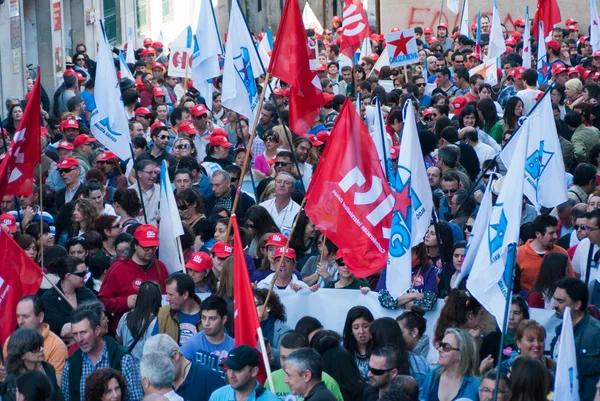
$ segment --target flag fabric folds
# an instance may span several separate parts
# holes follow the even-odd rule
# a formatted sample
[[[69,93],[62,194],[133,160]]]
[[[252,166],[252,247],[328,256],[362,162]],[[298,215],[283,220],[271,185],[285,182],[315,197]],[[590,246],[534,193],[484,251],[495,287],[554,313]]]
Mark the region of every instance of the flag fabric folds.
[[[383,171],[387,170],[390,148],[387,146],[386,133],[383,114],[380,99],[375,96],[373,111],[371,118],[373,119],[371,126],[372,136],[377,152]]]
[[[15,310],[18,302],[23,296],[36,294],[40,287],[43,278],[41,269],[18,245],[11,235],[0,229],[0,266],[3,266],[0,270],[0,305],[0,344],[3,344],[14,330],[17,325],[17,321]],[[39,103],[31,103],[37,107],[37,112],[39,115]]]
[[[447,2],[447,6],[449,10],[453,12],[454,14],[458,14],[459,4],[459,0],[448,0]]]
[[[249,119],[249,127],[253,126],[258,110],[259,94],[255,80],[264,72],[257,52],[238,1],[232,2],[226,47],[223,75],[222,98],[222,106],[232,110]]]
[[[178,237],[184,235],[184,231],[169,176],[167,164],[164,159],[161,164],[160,181],[160,220],[159,239],[160,243],[159,248],[159,259],[164,263],[169,275],[182,270],[183,261],[181,260],[177,240]]]
[[[543,207],[553,208],[567,200],[567,187],[563,177],[565,169],[560,142],[554,121],[551,100],[549,95],[545,95],[527,119],[530,130],[528,135],[527,154],[527,161],[525,171],[524,195],[538,208]],[[506,166],[512,166],[513,156],[517,154],[518,138],[514,138],[505,146],[500,155]],[[523,126],[516,134],[527,136]]]
[[[537,27],[539,23],[543,22],[543,31],[539,32],[537,37],[538,41],[542,41],[552,30],[555,24],[560,23],[562,19],[559,5],[556,0],[537,0],[536,11],[534,17],[534,27]]]
[[[361,42],[366,38],[370,37],[371,31],[366,14],[365,14],[361,0],[344,0],[343,19],[342,25],[343,29],[342,34],[342,41],[340,47],[340,53],[341,53],[352,59]]]
[[[35,164],[41,162],[40,103],[41,105],[41,79],[37,79],[33,88],[21,121],[6,154],[2,160],[0,167],[0,200],[4,195],[21,196],[31,196],[33,193],[32,185],[35,181]]]
[[[212,108],[212,94],[214,87],[210,80],[221,75],[219,59],[223,54],[223,50],[220,36],[211,0],[201,0],[200,9],[197,22],[196,31],[194,38],[194,52],[192,58],[192,78],[194,85],[204,98],[210,110]]]
[[[600,50],[600,20],[599,18],[595,0],[590,0],[589,4],[590,10],[590,45],[593,51]]]
[[[469,16],[468,0],[464,0],[463,9],[461,17],[462,18],[460,24],[460,34],[466,36],[470,38]]]
[[[128,32],[127,47],[126,59],[126,63],[135,65],[135,48],[133,34],[133,28],[129,28]]]
[[[522,66],[527,69],[531,69],[531,48],[530,29],[528,25],[523,34],[523,39]],[[529,21],[529,9],[527,5],[526,9],[525,18],[526,23],[530,22]]]
[[[268,28],[263,37],[259,43],[258,48],[259,56],[262,62],[263,66],[269,66],[271,57],[270,55],[273,49],[273,42],[272,37],[271,30],[272,29]]]
[[[549,78],[550,72],[550,68],[547,62],[546,48],[545,44],[545,40],[543,34],[544,30],[542,22],[538,27],[538,37],[542,36],[542,40],[538,40],[537,57],[538,84],[538,85],[542,85],[547,83]]]
[[[327,145],[312,179],[306,195],[307,199],[305,210],[309,217],[325,235],[339,247],[348,268],[359,278],[366,277],[381,270],[386,264],[388,251],[391,214],[394,204],[394,197],[382,169],[373,141],[350,100],[346,99],[334,126]]]
[[[131,141],[127,116],[121,98],[121,94],[112,56],[112,52],[106,36],[103,23],[100,21],[101,34],[99,38],[96,65],[96,82],[103,83],[95,88],[94,95],[96,108],[92,113],[90,124],[90,128],[95,138],[99,141],[108,149],[115,153],[120,159],[125,160],[131,156]]]
[[[121,78],[121,79],[126,78],[128,78],[135,82],[135,78],[131,72],[122,52],[118,54],[120,70]]]
[[[554,387],[554,400],[576,401],[580,401],[579,390],[579,383],[577,361],[577,351],[575,345],[573,325],[571,315],[571,308],[565,307],[563,314],[562,328],[558,345],[558,355]]]
[[[386,288],[395,299],[410,290],[412,279],[412,248],[422,242],[429,228],[433,209],[433,202],[431,189],[429,185],[418,135],[414,107],[411,100],[405,103],[404,126],[395,182],[395,203],[392,215],[392,220],[386,276]]]
[[[501,56],[506,50],[505,40],[504,40],[499,12],[496,1],[494,1],[493,8],[491,27],[488,50],[486,58],[490,60]]]
[[[320,22],[316,16],[314,12],[310,6],[308,0],[303,9],[302,18],[305,29],[312,29],[321,36],[324,30]]]
[[[522,209],[522,201],[525,172],[527,142],[529,129],[527,120],[521,129],[523,135],[512,140],[517,140],[517,150],[514,154],[496,203],[492,209],[490,218],[476,255],[467,283],[467,288],[470,292],[496,319],[499,327],[504,330],[504,313],[507,300],[511,293],[509,286],[512,280],[510,276],[516,257],[516,247],[519,241],[519,234]]]
[[[319,78],[317,76],[316,71],[310,70],[309,55],[307,48],[308,41],[302,20],[299,6],[297,0],[286,0],[279,29],[285,30],[285,35],[277,35],[268,70],[272,75],[290,84],[289,126],[294,132],[300,135],[304,135],[313,123],[321,107],[325,104]]]

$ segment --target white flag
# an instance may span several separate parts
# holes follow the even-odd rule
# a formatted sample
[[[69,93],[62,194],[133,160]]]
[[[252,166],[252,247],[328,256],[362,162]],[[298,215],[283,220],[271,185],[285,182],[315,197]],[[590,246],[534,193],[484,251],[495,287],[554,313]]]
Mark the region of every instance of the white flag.
[[[321,24],[307,1],[304,7],[302,19],[303,19],[303,23],[306,29],[312,29],[321,36],[324,30]]]
[[[111,49],[105,34],[103,22],[99,21],[100,28],[96,64],[96,82],[102,84],[96,86],[94,93],[96,108],[92,113],[90,124],[91,131],[95,138],[107,148],[115,153],[120,159],[125,160],[131,157],[131,142],[127,117],[121,98],[121,94]]]
[[[465,1],[463,7],[462,15],[462,19],[460,25],[460,34],[465,36],[470,37],[469,16],[468,0],[463,0]]]
[[[538,85],[541,85],[547,83],[550,69],[547,63],[547,58],[546,51],[545,40],[538,40],[537,57],[537,65],[536,65],[538,73]],[[538,28],[538,38],[543,38],[544,36],[543,21],[540,21]]]
[[[249,126],[252,126],[258,111],[259,95],[255,79],[264,73],[252,38],[250,34],[238,2],[232,2],[228,32],[228,39],[226,45],[222,92],[222,102],[223,106],[249,118]]]
[[[386,144],[386,133],[382,109],[381,106],[380,100],[377,96],[374,100],[373,115],[372,117],[374,121],[370,124],[371,128],[370,131],[377,150],[378,156],[384,172],[387,171],[386,162],[389,155],[389,148]]]
[[[163,160],[161,165],[160,182],[160,216],[159,239],[160,243],[159,248],[159,258],[165,265],[169,275],[182,270],[182,263],[180,256],[177,240],[178,237],[184,234],[184,231],[170,180],[166,162]]]
[[[490,60],[499,57],[506,51],[506,47],[504,38],[502,33],[502,29],[499,12],[496,1],[494,1],[493,7],[493,11],[491,25],[491,29],[489,41],[488,51],[486,56],[486,60]]]
[[[454,13],[454,14],[458,14],[459,5],[459,1],[457,0],[448,0],[447,5],[448,9]]]
[[[462,281],[471,271],[476,255],[481,243],[482,239],[486,237],[486,231],[491,216],[492,208],[492,189],[493,179],[490,177],[475,220],[466,248],[462,266],[454,284],[453,288],[457,288]]]
[[[597,9],[595,0],[590,0],[589,4],[590,8],[590,45],[593,51],[600,50],[600,28],[599,24],[600,22]]]
[[[270,63],[270,57],[269,53],[273,50],[273,42],[272,37],[271,30],[272,29],[268,28],[260,42],[258,48],[259,56],[262,62],[263,66],[268,66]]]
[[[192,58],[192,78],[195,86],[204,98],[209,109],[212,109],[212,94],[215,89],[210,80],[221,75],[219,61],[219,57],[223,55],[221,40],[211,0],[201,0],[200,8],[194,40],[194,52]]]
[[[121,75],[121,79],[126,78],[128,78],[135,82],[135,79],[124,57],[122,52],[120,52],[118,57],[119,59],[120,71]]]
[[[187,26],[181,33],[170,45],[170,61],[167,75],[176,77],[189,78],[191,77],[192,65],[192,58],[194,50],[194,41],[191,27]]]
[[[372,52],[372,50],[370,38],[366,37],[363,41],[360,48],[360,58],[369,56]]]
[[[129,27],[128,34],[127,47],[126,62],[129,64],[135,64],[136,60],[135,59],[135,48],[133,34],[133,29]]]
[[[380,72],[383,66],[390,66],[389,59],[388,50],[387,45],[382,52],[379,58],[376,62],[373,68],[373,71],[375,71],[378,73]]]
[[[508,170],[505,180],[491,213],[490,219],[475,258],[467,283],[467,288],[476,299],[495,317],[500,328],[504,330],[504,312],[510,292],[509,288],[511,267],[516,257],[516,248],[519,241],[519,234],[522,209],[522,201],[527,142],[528,122],[526,121],[521,129],[522,136],[512,139],[518,141],[518,146]]]
[[[493,85],[497,84],[497,78],[498,80],[497,72],[497,68],[496,66],[497,62],[497,58],[492,59],[487,59],[481,64],[469,70],[469,76],[472,76],[476,74],[480,74],[484,79],[485,82],[493,86]]]
[[[529,11],[528,6],[526,7],[525,22],[526,26],[523,35],[523,41],[522,62],[522,66],[527,69],[531,69],[531,47],[529,17]]]
[[[550,96],[546,95],[539,102],[533,113],[527,117],[530,129],[527,148],[527,162],[525,172],[525,179],[524,194],[537,207],[546,207],[551,208],[567,201],[567,189],[564,177],[565,170],[560,143],[554,120]],[[509,167],[518,151],[517,138],[513,138],[505,147],[500,155],[505,165]],[[515,135],[528,135],[523,131],[524,125]]]
[[[395,299],[411,289],[412,263],[411,248],[422,242],[430,224],[433,207],[432,193],[428,183],[425,166],[419,140],[414,108],[412,101],[407,101],[405,106],[404,121],[405,123],[398,161],[398,167],[395,182],[396,201],[392,215],[392,221],[386,277],[386,288]]]
[[[554,392],[554,399],[564,401],[579,401],[579,386],[577,362],[577,355],[574,338],[574,334],[570,308],[566,306],[563,315],[562,327],[558,347],[558,356],[555,379]]]

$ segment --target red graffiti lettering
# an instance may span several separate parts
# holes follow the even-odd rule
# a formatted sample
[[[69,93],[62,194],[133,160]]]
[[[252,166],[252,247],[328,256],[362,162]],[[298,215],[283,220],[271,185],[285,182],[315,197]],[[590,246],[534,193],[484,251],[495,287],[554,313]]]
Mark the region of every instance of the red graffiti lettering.
[[[422,27],[429,26],[433,28],[435,37],[436,33],[436,28],[439,22],[443,22],[447,23],[451,31],[454,26],[455,27],[459,26],[461,16],[459,12],[454,18],[448,16],[447,12],[441,12],[441,18],[440,15],[440,10],[436,10],[429,7],[411,7],[409,15],[408,28],[419,26]],[[516,30],[514,24],[514,20],[511,13],[507,13],[503,23],[509,33]],[[476,12],[468,22],[470,26],[477,23],[478,15]],[[491,22],[492,16],[492,11],[482,12],[481,16],[487,16]],[[429,25],[424,24],[426,20],[431,21]],[[452,18],[453,23],[449,23]]]
[[[429,13],[431,9],[432,8],[421,8],[411,7],[411,10],[408,24],[408,28],[415,26],[421,26],[425,25],[423,17],[419,16],[419,20],[415,20],[415,13],[418,13],[422,11]]]

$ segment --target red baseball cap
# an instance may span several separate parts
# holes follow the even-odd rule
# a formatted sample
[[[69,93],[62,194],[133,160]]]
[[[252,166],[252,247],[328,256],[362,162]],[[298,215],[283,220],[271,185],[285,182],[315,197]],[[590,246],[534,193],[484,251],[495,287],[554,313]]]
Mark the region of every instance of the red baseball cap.
[[[77,148],[86,144],[96,142],[96,139],[84,134],[81,134],[74,138],[73,144],[74,148]]]
[[[76,119],[67,119],[60,122],[59,128],[62,132],[63,131],[70,128],[79,130],[79,125]]]
[[[427,43],[431,45],[432,44],[436,42],[439,42],[438,38],[434,36],[432,36],[428,39]]]
[[[475,23],[473,23],[470,28],[472,29],[470,30],[476,30],[477,28],[477,24]]]
[[[77,73],[71,68],[67,68],[63,74],[63,78],[67,76],[68,75],[73,75],[77,76]]]
[[[144,49],[139,52],[139,56],[146,56],[147,54],[147,49]]]
[[[554,63],[552,67],[552,73],[554,76],[566,71],[567,71],[567,69],[565,65],[561,63]]]
[[[195,104],[190,110],[190,114],[196,117],[208,114],[208,109],[202,104]]]
[[[507,78],[510,77],[514,78],[515,76],[515,71],[513,70],[509,71],[507,74]]]
[[[566,25],[572,25],[577,24],[577,21],[571,18],[570,18],[566,20]]]
[[[515,46],[516,46],[517,42],[516,41],[513,37],[510,37],[506,39],[505,42],[506,45]]]
[[[516,31],[512,33],[511,34],[510,36],[517,41],[521,39],[522,38],[522,34],[520,32]]]
[[[97,162],[103,162],[111,160],[118,160],[118,159],[117,155],[110,151],[106,151],[102,153],[98,155],[98,156],[96,159]]]
[[[510,54],[510,53],[514,53],[514,48],[509,46],[505,47],[505,53]]]
[[[328,93],[323,93],[323,97],[325,101],[325,104],[332,103],[336,95]]]
[[[317,147],[322,145],[325,143],[321,141],[317,138],[317,135],[311,135],[309,138],[313,146]]]
[[[600,57],[600,50],[598,50],[594,51],[592,58],[593,57]]]
[[[467,98],[465,97],[459,96],[461,97],[456,97],[452,102],[452,104],[454,108],[454,114],[456,115],[460,114],[460,113],[465,106],[467,106],[468,102]]]
[[[5,214],[0,214],[0,224],[5,224],[8,228],[11,233],[16,233],[17,229],[16,219],[12,214],[8,213],[3,213]]]
[[[329,137],[330,135],[328,131],[322,131],[318,133],[317,132],[316,136],[319,141],[323,142],[327,142],[329,139]]]
[[[153,96],[165,96],[165,92],[163,88],[161,87],[156,87],[154,88],[153,89]]]
[[[555,40],[551,40],[546,42],[546,46],[549,47],[555,51],[558,51],[560,48],[560,44]]]
[[[569,31],[579,31],[579,29],[577,25],[569,25],[568,28]]]
[[[81,73],[77,72],[76,74],[78,81],[86,81],[86,79]]]
[[[282,256],[291,259],[295,261],[296,259],[296,254],[294,249],[288,247],[287,249],[284,247],[280,247],[276,249],[274,257],[276,259]],[[284,255],[284,251],[285,249],[285,253]]]
[[[70,151],[74,151],[74,147],[73,144],[67,141],[61,141],[58,145],[57,149],[65,149]]]
[[[522,77],[522,73],[527,70],[526,69],[525,67],[520,66],[514,69],[514,75],[516,79],[521,79]]]
[[[393,146],[390,150],[390,156],[392,160],[397,160],[399,156],[400,147],[398,146]]]
[[[583,74],[581,74],[585,81],[586,80],[587,80],[591,73],[592,75],[593,71],[589,70],[585,70]]]
[[[227,139],[221,136],[217,136],[210,139],[209,146],[214,147],[219,146],[226,147],[228,148],[233,146],[234,145],[227,141]]]
[[[146,49],[146,54],[144,55],[152,54],[156,54],[156,50],[154,48],[150,47]]]
[[[287,239],[287,237],[280,233],[272,233],[274,234],[270,234],[266,243],[265,246],[269,246],[284,247],[286,243]]]
[[[214,129],[213,130],[211,133],[211,139],[212,137],[216,137],[218,136],[228,138],[228,133],[222,128],[218,127]]]
[[[160,41],[156,41],[152,43],[152,47],[157,48],[162,48],[164,47],[163,43],[160,42]]]
[[[467,58],[470,59],[470,58],[474,58],[480,61],[481,61],[481,56],[477,53],[473,52],[469,54]]]
[[[211,252],[215,254],[215,256],[219,257],[220,258],[226,258],[232,255],[233,253],[233,247],[222,242],[216,242],[213,246],[211,250]]]
[[[496,70],[497,74],[497,79],[500,80],[502,79],[503,75],[503,70],[500,68],[498,66]]]
[[[442,22],[438,24],[437,27],[438,28],[442,27],[443,28],[448,29],[448,24],[444,22]]]
[[[183,122],[178,128],[177,133],[182,133],[190,135],[195,135],[198,133],[192,123],[188,122]]]
[[[143,44],[144,46],[148,46],[152,45],[153,41],[151,38],[148,37],[144,39]]]
[[[58,170],[65,169],[67,169],[80,166],[79,162],[76,158],[68,157],[61,160],[58,165]]]
[[[432,28],[428,26],[429,27],[425,27],[423,31],[425,35],[426,34],[432,34]]]
[[[376,53],[372,53],[368,55],[370,56],[369,57],[373,59],[374,61],[378,61],[379,57],[380,56]]]
[[[279,87],[278,87],[274,89],[272,93],[277,96],[282,96],[282,97],[286,96],[285,93],[285,91]]]
[[[398,27],[393,27],[391,30],[391,32],[396,32],[400,31],[400,28]]]
[[[160,127],[166,127],[166,124],[160,121],[155,121],[150,127],[150,132],[152,132],[155,128]]]
[[[332,17],[332,22],[341,22],[341,18],[338,16],[336,15]]]
[[[572,74],[576,73],[579,74],[579,72],[577,68],[575,67],[572,67],[568,68],[567,72],[569,76]]]
[[[433,113],[433,108],[431,107],[424,109],[422,113],[422,117],[425,117]]]
[[[213,266],[213,261],[210,255],[205,252],[196,252],[191,255],[190,260],[186,263],[185,267],[194,271],[199,272],[205,271],[211,269]]]
[[[514,24],[515,28],[517,26],[521,27],[525,27],[526,25],[525,20],[522,18],[518,18],[520,19],[515,20]]]
[[[135,110],[135,116],[142,115],[152,115],[153,113],[151,110],[146,107],[140,107]]]
[[[139,245],[143,247],[155,247],[159,246],[159,241],[158,230],[155,226],[148,224],[143,224],[136,229],[134,233],[134,239],[138,241]]]
[[[154,62],[152,65],[152,69],[157,69],[159,68],[164,70],[164,65],[162,63],[158,62]]]

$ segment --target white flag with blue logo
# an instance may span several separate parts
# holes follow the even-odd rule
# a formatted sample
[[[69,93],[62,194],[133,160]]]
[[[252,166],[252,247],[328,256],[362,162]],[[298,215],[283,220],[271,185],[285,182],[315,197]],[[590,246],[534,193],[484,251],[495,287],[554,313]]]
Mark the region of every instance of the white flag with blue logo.
[[[126,113],[121,98],[121,94],[111,50],[104,29],[103,23],[101,20],[99,24],[100,30],[96,63],[96,82],[102,84],[96,86],[94,93],[96,107],[91,114],[90,129],[95,138],[107,148],[115,153],[120,159],[125,160],[131,156],[131,141]]]
[[[546,94],[539,102],[537,106],[527,118],[530,129],[528,139],[524,194],[537,207],[546,207],[551,208],[567,201],[567,189],[565,179],[565,168],[559,139],[555,123],[550,96]],[[500,154],[505,165],[510,167],[517,150],[518,138],[513,138],[505,147]],[[523,127],[515,135],[526,135]]]
[[[545,39],[541,39],[543,40],[538,40],[537,57],[538,84],[538,85],[542,85],[548,82],[549,76],[551,71],[547,61]],[[543,21],[540,20],[538,30],[538,38],[544,38]]]
[[[554,399],[564,401],[579,401],[579,386],[577,362],[577,354],[575,345],[573,325],[571,315],[571,311],[569,307],[564,307],[562,327],[558,346],[558,355],[554,388]]]
[[[226,45],[222,92],[222,106],[232,110],[249,119],[249,126],[252,126],[258,112],[259,94],[255,79],[265,72],[259,60],[256,49],[238,2],[234,1],[231,6],[230,21],[228,31],[228,39]]]
[[[210,110],[212,107],[212,95],[215,88],[212,84],[212,79],[221,75],[219,59],[223,54],[223,50],[220,35],[217,24],[213,6],[211,0],[201,0],[200,9],[194,39],[194,50],[192,58],[192,78],[195,86],[204,98]]]
[[[386,288],[395,299],[411,289],[412,261],[411,248],[422,242],[430,224],[433,207],[433,202],[431,189],[428,183],[425,166],[421,150],[416,123],[414,107],[411,101],[407,101],[404,112],[404,126],[394,190],[395,204],[392,213],[392,221],[386,277]]]
[[[126,62],[131,64],[135,64],[136,60],[135,59],[135,48],[133,34],[133,29],[129,27],[128,31],[127,50],[126,58]]]
[[[120,52],[118,57],[119,59],[120,71],[121,75],[121,79],[126,78],[128,78],[135,82],[135,79],[124,57],[123,52]]]
[[[482,240],[486,235],[486,231],[492,210],[492,188],[493,181],[491,177],[490,177],[475,220],[466,248],[462,266],[454,284],[453,288],[457,288],[462,281],[471,271],[478,250]]]
[[[178,237],[184,234],[183,228],[168,172],[166,161],[163,160],[161,164],[160,183],[160,215],[159,238],[160,243],[159,248],[159,258],[165,265],[169,275],[182,270],[182,263],[180,256],[177,240]]]
[[[504,312],[507,300],[510,293],[509,289],[511,265],[515,260],[516,247],[519,241],[519,233],[522,209],[522,203],[527,142],[528,122],[526,121],[521,129],[523,135],[514,139],[518,141],[518,146],[504,180],[504,184],[492,209],[491,215],[476,255],[467,283],[467,288],[476,299],[495,317],[500,328],[504,329]]]
[[[494,1],[491,25],[491,30],[490,34],[489,41],[488,51],[485,59],[488,60],[493,59],[499,57],[506,51],[506,47],[504,37],[502,33],[502,29],[499,12],[496,1]]]
[[[529,19],[529,9],[526,5],[525,21],[527,26],[523,33],[523,39],[522,62],[522,66],[527,69],[531,69],[531,42],[530,38]]]

